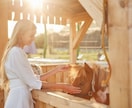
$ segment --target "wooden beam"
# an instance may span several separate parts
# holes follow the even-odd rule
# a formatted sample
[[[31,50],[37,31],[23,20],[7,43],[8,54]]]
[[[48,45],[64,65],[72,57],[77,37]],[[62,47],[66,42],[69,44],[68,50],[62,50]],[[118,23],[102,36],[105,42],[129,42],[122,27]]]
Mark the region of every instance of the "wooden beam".
[[[42,102],[48,104],[49,107],[50,105],[50,108],[55,108],[53,107],[58,108],[107,108],[108,106],[101,104],[100,104],[96,102],[91,102],[88,100],[73,96],[65,93],[59,92],[46,92],[37,90],[33,90],[32,95],[34,99]],[[37,108],[39,108],[38,106]]]
[[[103,9],[103,0],[79,0],[79,1],[88,13],[91,17],[95,20],[99,27],[101,27],[103,18],[103,13],[102,15]]]
[[[72,64],[76,63],[77,54],[77,50],[76,50],[80,40],[82,39],[81,36],[83,37],[83,36],[86,32],[88,28],[92,21],[92,18],[85,12],[83,13],[74,15],[74,17],[72,17],[70,24],[71,31],[70,29],[71,33],[70,38],[70,63]],[[82,22],[80,21],[86,21],[86,22],[83,26],[81,30],[81,32],[80,30],[77,36],[76,29],[76,25],[74,25],[78,22]]]
[[[77,22],[85,21],[93,18],[86,12],[81,12],[83,13],[75,14],[73,15],[71,19],[72,21],[72,22],[76,23]]]
[[[78,32],[76,37],[73,42],[73,47],[72,45],[73,49],[75,49],[79,46],[80,42],[83,38],[84,37],[86,32],[88,29],[88,28],[90,25],[92,21],[92,18],[89,18],[89,20],[86,20],[82,26],[79,32]]]
[[[71,22],[70,25],[70,62],[71,64],[75,64],[76,62],[77,54],[76,49],[73,49],[73,42],[76,36],[76,27],[75,22]]]

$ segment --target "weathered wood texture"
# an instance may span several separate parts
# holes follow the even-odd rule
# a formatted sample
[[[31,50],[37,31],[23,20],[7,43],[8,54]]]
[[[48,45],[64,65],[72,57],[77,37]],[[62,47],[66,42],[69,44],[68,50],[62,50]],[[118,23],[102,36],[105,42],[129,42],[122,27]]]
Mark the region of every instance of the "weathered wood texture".
[[[92,19],[87,12],[80,3],[79,1],[75,0],[55,0],[42,0],[40,4],[40,2],[39,0],[35,2],[33,2],[30,0],[5,0],[8,7],[6,11],[3,12],[7,14],[8,18],[4,21],[10,20],[17,21],[21,19],[29,19],[35,22],[39,23],[56,24],[66,25],[67,24],[71,24],[72,31],[70,32],[76,32],[76,29],[72,23],[76,23],[78,22],[85,21],[85,23],[79,33],[72,33],[70,34],[75,36],[70,36],[70,38],[71,38],[75,37],[74,42],[74,44],[69,44],[75,46],[70,46],[70,52],[72,56],[70,56],[71,58],[71,63],[75,63],[76,61],[76,49],[78,48],[74,48],[79,44],[87,29],[90,25],[92,21]],[[35,5],[36,7],[33,6]],[[75,30],[73,30],[74,28]],[[73,41],[69,41],[71,42]]]
[[[36,22],[41,23],[56,24],[63,24],[63,25],[67,24],[72,17],[76,16],[76,14],[83,13],[87,14],[87,12],[85,10],[78,1],[74,0],[65,0],[67,1],[61,0],[55,0],[57,1],[51,0],[42,0],[40,3],[40,0],[39,0],[35,2],[30,1],[32,0],[7,0],[9,8],[8,9],[8,19],[11,20],[18,20],[23,18],[28,19],[30,19]],[[43,21],[44,18],[44,23]]]
[[[92,18],[93,19],[95,20],[99,27],[101,27],[103,18],[103,13],[102,15],[103,7],[103,0],[79,0],[79,1],[89,14]]]
[[[1,90],[0,88],[0,108],[4,108],[4,90]]]
[[[91,16],[87,15],[83,15],[86,16],[88,16],[86,17],[88,18],[84,17],[85,19],[83,21],[83,17],[82,15],[81,19],[80,18],[75,16],[75,17],[71,19],[73,19],[70,24],[71,25],[70,32],[70,63],[74,64],[75,62],[76,64],[77,48],[78,48],[81,41],[85,35],[85,34],[89,27],[92,22],[93,18],[92,20]],[[77,22],[81,21],[82,18],[83,22],[84,22],[83,24],[80,28],[78,32],[76,29],[77,27],[76,26],[76,22]]]
[[[35,108],[68,108],[66,107],[72,108],[76,107],[77,108],[97,108],[95,107],[100,108],[107,108],[108,106],[101,104],[98,103],[94,101],[84,100],[86,99],[76,97],[62,92],[60,91],[61,92],[49,91],[51,92],[37,90],[33,90],[32,95],[33,93],[33,97],[35,101]],[[53,76],[48,78],[47,82],[51,82],[56,83],[54,82],[68,83],[69,81],[69,75],[68,77],[69,73],[70,72],[61,72],[54,75]],[[42,65],[41,63],[41,65],[43,72],[44,73],[56,67],[58,65],[56,64]]]
[[[132,108],[132,0],[129,0],[128,9],[128,22],[129,36],[129,100],[130,108]]]
[[[60,82],[68,83],[69,82],[68,75],[69,75],[69,72],[59,72],[59,73],[57,73],[55,75],[51,76],[46,81],[48,82],[58,82],[59,83]],[[51,70],[57,66],[59,66],[57,64],[50,64],[50,65],[41,65],[42,68],[42,70],[44,74],[45,72],[48,72],[49,70]],[[59,64],[60,65],[60,64]]]
[[[131,15],[132,1],[130,0],[122,0],[124,1],[118,0],[108,0],[108,8],[109,30],[109,54],[112,67],[112,74],[110,82],[110,107],[113,108],[131,108],[130,103],[132,102],[130,93],[131,93],[132,90],[131,85],[130,86],[132,79],[131,81],[132,76],[131,72],[132,72],[131,60],[132,55],[131,50],[132,52],[131,45],[132,45],[131,43],[132,39],[130,35],[132,34],[132,30],[131,25],[132,25],[131,20],[132,19]]]
[[[45,106],[44,104],[43,107],[34,107],[37,108],[107,108],[107,106],[105,105],[100,104],[95,102],[89,101],[88,100],[73,96],[65,93],[59,92],[46,92],[42,91],[34,90],[32,94],[33,94],[33,98],[37,100],[39,100],[40,104],[42,102],[48,104]]]
[[[8,40],[8,26],[7,22],[8,18],[8,14],[7,9],[8,11],[8,6],[6,0],[0,0],[0,60],[1,60],[5,46]]]
[[[5,46],[8,40],[8,26],[7,22],[8,18],[8,14],[7,9],[8,11],[8,6],[6,0],[0,0],[0,60],[1,62],[1,58],[2,58]],[[4,91],[0,89],[0,108],[4,108]],[[6,11],[3,11],[4,10]]]

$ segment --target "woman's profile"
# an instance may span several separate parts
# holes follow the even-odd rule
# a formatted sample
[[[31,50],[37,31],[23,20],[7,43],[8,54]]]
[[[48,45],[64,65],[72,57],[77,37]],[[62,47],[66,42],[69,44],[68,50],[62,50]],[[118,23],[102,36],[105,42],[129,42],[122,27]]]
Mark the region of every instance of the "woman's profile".
[[[61,72],[66,70],[70,68],[67,66],[57,66],[55,69],[51,70],[45,74],[43,74],[39,76],[35,75],[27,58],[26,54],[23,50],[23,47],[26,45],[30,45],[34,40],[34,36],[36,32],[36,27],[34,23],[29,20],[24,20],[24,19],[17,22],[12,33],[12,35],[9,41],[8,42],[6,47],[1,61],[1,65],[0,76],[2,81],[1,82],[1,88],[5,88],[9,82],[9,91],[8,95],[6,99],[4,108],[33,108],[33,102],[31,92],[32,89],[39,89],[37,90],[44,89],[61,89],[65,92],[72,94],[81,92],[80,88],[72,86],[72,85],[60,83],[50,83],[44,82],[42,81],[46,79],[50,76],[57,73],[57,72]]]

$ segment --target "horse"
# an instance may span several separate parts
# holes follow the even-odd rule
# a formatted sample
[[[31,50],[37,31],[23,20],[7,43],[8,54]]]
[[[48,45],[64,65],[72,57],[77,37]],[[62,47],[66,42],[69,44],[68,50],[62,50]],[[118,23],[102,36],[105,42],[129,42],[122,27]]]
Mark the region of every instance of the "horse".
[[[70,81],[69,83],[74,86],[82,88],[81,89],[81,93],[75,94],[73,95],[76,96],[83,98],[88,99],[90,100],[94,98],[97,102],[104,104],[109,105],[109,98],[108,85],[107,87],[103,87],[102,85],[102,81],[105,80],[108,74],[108,68],[106,67],[101,67],[101,66],[97,64],[92,64],[94,65],[90,66],[86,63],[83,64],[85,65],[71,65],[71,68],[69,76],[69,81]]]
[[[90,100],[94,98],[97,102],[102,103],[108,105],[109,105],[109,98],[108,87],[102,87],[102,81],[105,80],[108,74],[108,70],[107,67],[101,67],[100,65],[94,64],[91,66],[90,66],[86,63],[83,64],[85,65],[71,65],[71,66],[67,83],[69,83],[74,86],[79,87],[80,87],[81,91],[81,92],[77,94],[72,94],[75,96],[83,98]],[[31,66],[35,74],[38,75],[42,74],[42,70],[40,66],[35,64],[31,64]]]

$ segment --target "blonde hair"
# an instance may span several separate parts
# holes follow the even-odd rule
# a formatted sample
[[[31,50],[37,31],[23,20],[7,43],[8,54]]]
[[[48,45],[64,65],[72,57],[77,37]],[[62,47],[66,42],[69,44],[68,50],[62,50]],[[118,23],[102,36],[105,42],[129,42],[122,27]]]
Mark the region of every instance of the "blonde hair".
[[[29,20],[27,20],[23,19],[23,20],[18,21],[16,24],[12,33],[11,39],[9,40],[6,46],[3,56],[1,60],[0,73],[0,80],[1,78],[0,84],[1,82],[0,87],[3,89],[5,89],[8,83],[8,79],[5,72],[5,68],[4,66],[8,53],[13,46],[17,46],[17,45],[21,44],[21,38],[23,34],[30,30],[36,30],[36,27],[34,23]]]

